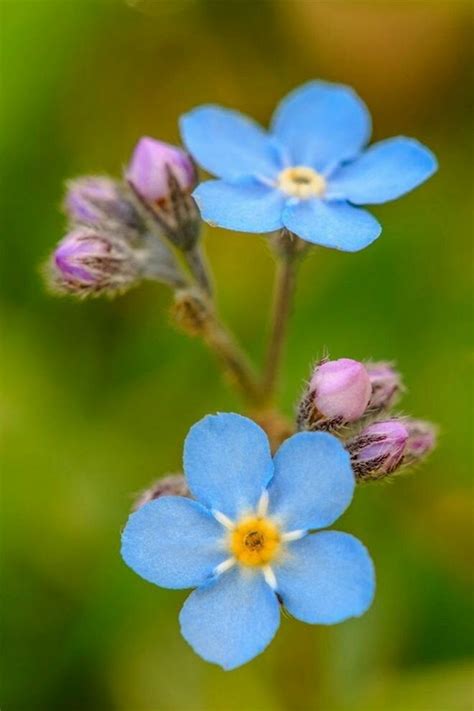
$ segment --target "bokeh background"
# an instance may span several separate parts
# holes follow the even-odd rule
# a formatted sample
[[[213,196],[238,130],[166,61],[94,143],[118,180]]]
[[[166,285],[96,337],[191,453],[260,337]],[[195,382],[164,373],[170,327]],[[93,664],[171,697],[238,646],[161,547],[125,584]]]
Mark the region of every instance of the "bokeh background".
[[[2,0],[2,104],[2,383],[0,405],[3,424],[2,575],[3,674],[3,710],[194,711],[462,711],[472,709],[472,547],[470,390],[471,182],[470,47],[472,27],[468,2],[351,2],[170,0],[147,1]],[[134,493],[165,472],[180,470],[182,441],[189,427],[206,413],[240,409],[202,345],[169,328],[170,295],[164,287],[149,284],[115,301],[75,302],[46,295],[37,268],[62,234],[65,222],[59,210],[65,178],[86,172],[119,174],[139,136],[145,134],[177,142],[177,116],[196,104],[209,101],[240,108],[266,124],[277,101],[292,87],[316,76],[353,85],[372,109],[376,139],[399,133],[418,137],[438,153],[441,170],[429,183],[399,201],[373,209],[385,228],[376,244],[356,255],[317,249],[301,271],[281,391],[282,406],[289,415],[312,360],[326,349],[335,357],[394,359],[405,374],[408,389],[403,409],[441,424],[440,448],[421,470],[390,485],[364,487],[338,526],[359,536],[369,547],[378,568],[378,593],[373,607],[363,618],[330,628],[315,628],[286,618],[270,650],[249,665],[228,674],[196,657],[179,634],[177,614],[186,593],[159,590],[136,576],[120,561],[118,540]],[[218,280],[221,310],[257,362],[262,358],[274,263],[263,238],[208,229],[204,240]]]

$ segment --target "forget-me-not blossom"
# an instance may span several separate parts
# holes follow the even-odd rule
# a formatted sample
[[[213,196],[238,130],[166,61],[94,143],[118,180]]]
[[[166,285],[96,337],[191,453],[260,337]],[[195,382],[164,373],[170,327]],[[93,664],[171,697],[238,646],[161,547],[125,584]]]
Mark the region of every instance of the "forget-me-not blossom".
[[[382,227],[371,214],[357,206],[383,203],[399,197],[422,183],[435,172],[437,165],[434,155],[416,140],[400,136],[381,141],[365,149],[371,133],[371,120],[367,107],[354,91],[346,86],[320,81],[313,81],[296,89],[281,102],[275,113],[268,133],[252,120],[237,112],[213,105],[199,106],[181,118],[181,129],[185,145],[200,165],[220,179],[202,183],[193,193],[205,221],[228,229],[256,233],[272,232],[283,227],[308,242],[351,252],[365,248],[379,236]]]
[[[234,413],[206,417],[191,428],[184,446],[184,465],[188,486],[195,500],[177,496],[166,496],[150,502],[131,515],[123,533],[122,554],[127,564],[146,580],[167,588],[196,588],[187,599],[180,613],[181,633],[200,656],[227,669],[238,667],[262,652],[276,633],[280,620],[280,600],[294,617],[312,624],[333,624],[364,613],[372,602],[375,586],[373,565],[365,547],[351,535],[335,531],[309,532],[331,525],[346,509],[352,498],[355,483],[348,453],[337,438],[327,433],[298,433],[286,440],[272,459],[267,436],[252,420]]]

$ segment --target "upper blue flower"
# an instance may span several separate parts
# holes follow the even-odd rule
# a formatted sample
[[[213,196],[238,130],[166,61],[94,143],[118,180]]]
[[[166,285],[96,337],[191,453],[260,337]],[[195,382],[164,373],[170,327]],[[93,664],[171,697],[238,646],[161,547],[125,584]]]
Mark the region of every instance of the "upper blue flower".
[[[277,108],[268,134],[252,120],[237,112],[211,105],[198,107],[181,118],[181,129],[184,142],[190,152],[205,169],[221,179],[201,183],[194,193],[204,220],[212,224],[238,231],[261,233],[274,231],[284,227],[308,242],[346,251],[357,251],[367,246],[379,236],[382,227],[371,214],[353,205],[378,204],[392,200],[415,188],[435,172],[438,165],[433,154],[413,138],[397,137],[382,141],[364,150],[371,133],[371,118],[366,106],[354,91],[346,86],[319,81],[303,85],[288,95]]]
[[[123,533],[122,554],[126,563],[145,579],[167,588],[197,588],[187,599],[180,613],[181,633],[200,656],[227,669],[238,667],[263,651],[276,633],[280,618],[279,596],[288,611],[297,618],[308,623],[333,624],[364,613],[371,604],[375,586],[373,564],[364,546],[353,536],[333,530],[308,535],[311,530],[331,525],[350,504],[355,484],[348,454],[338,439],[327,433],[299,433],[286,440],[272,460],[268,440],[262,429],[249,419],[235,414],[221,414],[204,418],[189,431],[184,447],[184,466],[189,487],[196,500],[175,496],[166,496],[150,502],[131,515]]]

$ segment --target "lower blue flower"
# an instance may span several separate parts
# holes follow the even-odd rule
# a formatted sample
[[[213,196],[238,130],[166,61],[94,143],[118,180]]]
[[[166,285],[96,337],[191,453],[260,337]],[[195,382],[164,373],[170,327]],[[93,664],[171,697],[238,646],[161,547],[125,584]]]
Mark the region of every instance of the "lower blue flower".
[[[196,500],[168,495],[146,504],[130,516],[122,536],[122,554],[126,563],[146,580],[167,588],[197,588],[185,602],[180,615],[181,633],[200,656],[227,669],[233,669],[247,662],[263,651],[276,633],[280,620],[280,599],[293,617],[312,624],[331,624],[362,615],[372,603],[375,587],[373,564],[364,546],[353,536],[335,531],[312,532],[333,523],[342,514],[352,499],[355,483],[348,454],[338,439],[327,433],[299,433],[286,440],[272,459],[266,434],[252,421],[235,413],[206,417],[192,428],[185,442],[184,465],[189,487]]]

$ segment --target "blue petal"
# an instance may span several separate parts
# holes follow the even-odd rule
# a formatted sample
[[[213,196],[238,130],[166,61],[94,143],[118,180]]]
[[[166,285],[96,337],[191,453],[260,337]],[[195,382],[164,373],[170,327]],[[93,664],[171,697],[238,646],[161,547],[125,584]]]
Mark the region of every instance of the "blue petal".
[[[218,180],[201,183],[195,191],[193,195],[200,209],[203,219],[211,224],[233,230],[258,233],[270,232],[282,228],[282,222],[281,217],[285,200],[284,196],[277,190],[256,181],[248,179],[244,181],[231,183]]]
[[[279,606],[276,596],[267,584],[259,571],[235,568],[218,577],[216,581],[205,587],[194,591],[187,599],[180,613],[181,630],[184,637],[197,653],[207,661],[218,664],[228,671],[247,662],[262,652],[272,640],[279,626],[280,618]]]
[[[229,179],[244,176],[257,175],[272,177],[280,170],[281,163],[274,143],[266,132],[257,124],[247,117],[238,112],[211,105],[198,107],[180,118],[180,126],[184,144],[200,165],[209,172],[223,178]]]
[[[122,535],[122,557],[129,566],[143,578],[162,587],[178,589],[198,586],[204,583],[213,572],[215,567],[228,556],[222,546],[224,529],[204,507],[199,503],[183,497],[165,496],[144,505],[130,516]]]
[[[277,582],[277,589],[282,597],[285,606],[294,617],[307,623],[320,624],[335,624],[348,618],[362,615],[371,606],[375,589],[375,576],[373,564],[365,547],[354,537],[348,534],[334,531],[327,531],[310,535],[289,545],[288,558],[278,566],[273,567]]]
[[[283,213],[283,223],[286,228],[301,238],[311,243],[350,252],[359,251],[373,242],[381,234],[381,227],[377,220],[367,211],[352,206],[345,202],[327,202],[316,199],[310,199],[287,206]]]
[[[304,85],[289,94],[282,102],[275,113],[272,124],[272,132],[289,151],[292,165],[309,165],[320,171],[325,172],[344,160],[354,157],[368,141],[371,131],[371,122],[370,115],[364,103],[351,88],[341,85],[317,81]]]
[[[395,199],[415,188],[429,178],[437,170],[437,161],[431,151],[414,139],[399,137],[376,143],[352,163],[339,169],[330,179],[328,192],[333,193],[356,204],[379,204]]]
[[[350,504],[353,494],[355,482],[349,455],[337,438],[327,433],[302,432],[295,435],[285,441],[277,452],[274,459],[275,473],[269,488],[270,502],[270,513],[279,518],[285,530],[305,530],[324,527],[333,523]]]
[[[236,414],[229,413],[206,417],[191,428],[184,445],[184,466],[190,490],[196,498],[209,508],[220,511],[233,519],[246,510],[254,509],[273,474],[273,465],[267,436],[261,428],[251,420]]]

